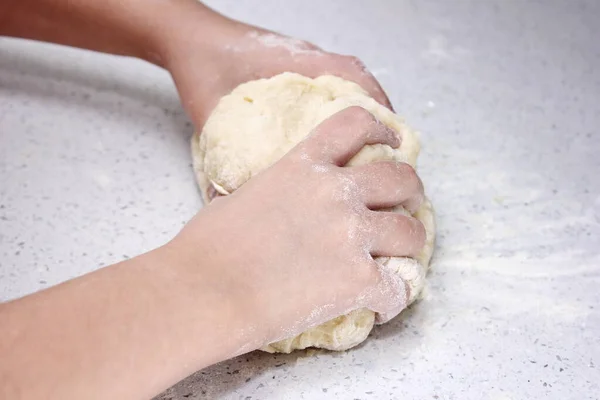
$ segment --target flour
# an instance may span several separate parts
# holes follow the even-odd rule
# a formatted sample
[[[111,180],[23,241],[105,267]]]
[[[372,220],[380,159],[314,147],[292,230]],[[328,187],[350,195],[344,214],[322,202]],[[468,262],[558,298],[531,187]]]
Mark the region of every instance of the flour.
[[[256,49],[256,44],[266,47],[283,49],[293,55],[309,55],[320,56],[325,53],[307,42],[297,39],[271,33],[263,33],[256,31],[250,31],[239,44],[225,46],[225,49],[234,52],[242,52]]]
[[[315,172],[320,173],[325,173],[331,170],[331,166],[327,165],[328,164],[314,163],[311,167]]]
[[[267,47],[275,47],[284,48],[294,55],[302,54],[323,55],[322,51],[318,50],[313,46],[304,41],[297,39],[269,33],[263,34],[255,31],[251,31],[246,35],[250,38],[258,40],[263,45]]]
[[[387,137],[387,142],[393,145],[398,144],[397,132],[402,138],[399,149],[380,144],[364,146],[346,165],[348,170],[378,161],[404,162],[415,166],[419,148],[418,136],[394,113],[374,100],[357,84],[332,76],[323,76],[313,79],[290,73],[285,73],[269,79],[262,79],[241,85],[229,95],[222,98],[205,125],[201,135],[197,132],[192,141],[195,169],[199,185],[206,202],[211,184],[221,193],[232,193],[249,179],[272,165],[303,141],[319,124],[334,114],[351,106],[360,106],[373,114],[378,121],[370,132],[378,138]],[[296,316],[296,323],[284,332],[290,336],[264,347],[264,351],[285,352],[312,346],[334,350],[345,350],[365,340],[375,323],[375,312],[364,308],[349,309],[347,314],[324,322],[320,319],[328,308],[310,310],[309,317]],[[424,249],[415,260],[403,257],[376,257],[381,274],[378,287],[362,294],[362,302],[375,298],[385,300],[401,306],[389,314],[378,316],[381,323],[401,311],[404,305],[414,302],[425,284],[425,277],[434,245],[435,227],[431,204],[426,200],[414,216],[424,224],[427,236]],[[334,185],[336,200],[342,207],[349,207],[347,226],[348,249],[354,249],[353,263],[364,266],[371,256],[374,227],[364,203],[365,194],[353,176],[342,172],[325,174],[338,166],[314,163],[311,168],[315,179],[326,178],[329,185]],[[261,45],[281,46],[299,55],[307,49],[302,43],[283,41],[278,37],[253,34],[251,38],[261,41]],[[323,156],[329,157],[338,144],[333,141],[322,145]],[[403,207],[398,206],[387,211],[405,215],[410,215]],[[320,325],[299,334],[301,328],[321,322]],[[310,161],[310,157],[306,152],[299,154],[300,159]],[[302,271],[301,265],[290,265],[290,270]],[[289,262],[293,264],[295,259],[291,256]],[[288,184],[294,184],[292,176]]]

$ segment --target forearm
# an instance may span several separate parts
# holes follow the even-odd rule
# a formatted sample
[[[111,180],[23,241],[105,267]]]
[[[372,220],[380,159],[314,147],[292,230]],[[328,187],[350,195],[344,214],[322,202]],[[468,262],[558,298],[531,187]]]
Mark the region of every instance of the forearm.
[[[221,22],[226,19],[195,0],[33,0],[6,0],[0,3],[0,35],[24,38],[66,45],[119,55],[137,57],[161,65],[172,44],[182,38],[200,25],[204,34],[206,43],[217,34]],[[202,46],[198,46],[198,51],[202,50]],[[193,39],[198,42],[198,38]]]
[[[0,398],[51,398],[64,399],[149,398],[193,372],[206,366],[237,354],[249,338],[244,336],[244,306],[235,300],[238,296],[223,292],[223,277],[212,279],[211,268],[192,271],[196,266],[187,265],[180,251],[167,246],[150,253],[104,269],[39,293],[0,306]]]

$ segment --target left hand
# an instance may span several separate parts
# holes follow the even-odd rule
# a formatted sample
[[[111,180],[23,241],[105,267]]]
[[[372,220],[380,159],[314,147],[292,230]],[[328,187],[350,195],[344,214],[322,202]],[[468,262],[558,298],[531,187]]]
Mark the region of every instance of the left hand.
[[[376,100],[388,108],[392,109],[389,99],[375,78],[358,58],[331,53],[327,52],[308,42],[288,37],[222,17],[214,30],[215,34],[208,38],[194,34],[190,29],[170,44],[165,66],[171,73],[179,91],[183,105],[196,125],[200,129],[221,97],[228,93],[241,83],[261,78],[268,78],[284,72],[294,72],[313,78],[323,75],[335,75],[359,84]],[[198,29],[206,33],[206,26]]]

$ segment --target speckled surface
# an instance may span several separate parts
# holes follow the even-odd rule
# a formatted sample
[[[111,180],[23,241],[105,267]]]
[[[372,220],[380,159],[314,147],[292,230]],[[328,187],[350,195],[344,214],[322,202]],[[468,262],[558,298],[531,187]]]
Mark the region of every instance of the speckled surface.
[[[367,343],[347,353],[303,352],[290,355],[249,354],[199,372],[163,394],[162,399],[297,399],[342,398],[373,399],[600,399],[600,156],[600,24],[600,3],[595,1],[455,0],[401,1],[210,1],[211,5],[231,15],[313,41],[326,48],[362,57],[379,78],[399,112],[424,134],[421,173],[437,209],[440,237],[424,299],[392,322],[375,330]],[[17,297],[155,247],[174,235],[201,205],[190,167],[188,141],[192,128],[180,108],[168,75],[142,62],[0,38],[0,301]]]

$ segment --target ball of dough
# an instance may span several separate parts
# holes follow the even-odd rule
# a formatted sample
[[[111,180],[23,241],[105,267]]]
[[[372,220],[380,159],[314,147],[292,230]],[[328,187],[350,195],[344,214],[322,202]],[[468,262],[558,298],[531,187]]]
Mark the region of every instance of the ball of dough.
[[[192,139],[193,162],[196,175],[205,203],[209,202],[214,196],[232,193],[249,179],[274,163],[304,138],[320,123],[337,112],[351,106],[361,106],[370,112],[382,122],[398,132],[402,139],[400,149],[393,149],[386,145],[366,145],[347,165],[360,165],[376,161],[395,160],[415,166],[420,147],[417,135],[397,115],[371,98],[359,85],[334,76],[323,76],[313,79],[293,73],[284,73],[268,79],[262,79],[242,84],[222,98],[206,123],[201,133],[196,133]],[[272,352],[285,352],[312,347],[334,350],[343,350],[353,347],[365,340],[375,323],[375,313],[366,309],[359,309],[304,332],[297,336],[268,345],[261,350]],[[427,199],[414,216],[423,222],[427,233],[425,247],[416,259],[401,257],[381,257],[376,260],[397,272],[410,288],[409,303],[413,302],[421,292],[434,245],[435,228],[433,211],[430,203]],[[398,206],[393,211],[408,214],[402,207]]]

